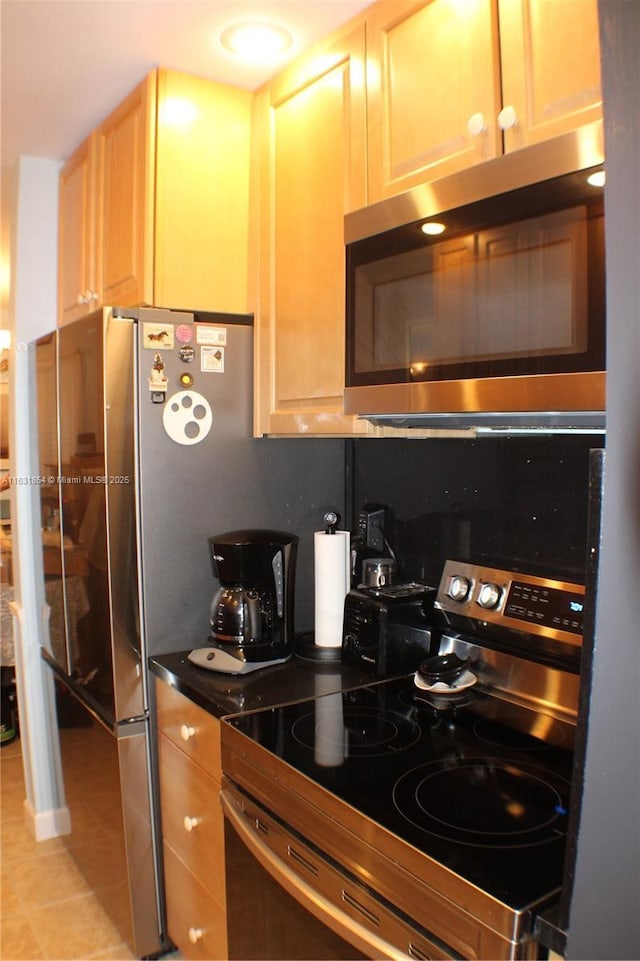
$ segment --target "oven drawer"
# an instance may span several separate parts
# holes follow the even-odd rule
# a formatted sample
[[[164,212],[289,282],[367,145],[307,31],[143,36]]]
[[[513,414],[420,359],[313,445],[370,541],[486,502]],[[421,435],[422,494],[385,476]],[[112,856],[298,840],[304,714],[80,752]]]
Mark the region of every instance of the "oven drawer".
[[[221,795],[223,809],[229,826],[251,855],[288,895],[325,925],[332,935],[343,939],[359,953],[354,956],[397,961],[406,957],[426,961],[441,961],[457,957],[443,943],[408,924],[388,906],[349,876],[341,873],[296,835],[288,831],[255,803],[227,782]],[[235,957],[231,934],[233,928],[231,915],[237,903],[233,894],[229,899],[230,957]],[[233,844],[228,841],[227,871],[233,868]]]
[[[227,957],[226,919],[224,910],[206,891],[166,843],[163,845],[167,902],[167,917],[169,934],[185,959],[196,959],[196,961],[216,961]]]
[[[161,734],[158,741],[160,768],[160,790],[163,838],[196,876],[206,889],[220,904],[224,905],[224,841],[223,818],[219,803],[219,784],[207,775]]]
[[[166,683],[156,683],[158,729],[182,751],[209,774],[219,781],[221,768],[220,749],[220,721],[206,712]]]

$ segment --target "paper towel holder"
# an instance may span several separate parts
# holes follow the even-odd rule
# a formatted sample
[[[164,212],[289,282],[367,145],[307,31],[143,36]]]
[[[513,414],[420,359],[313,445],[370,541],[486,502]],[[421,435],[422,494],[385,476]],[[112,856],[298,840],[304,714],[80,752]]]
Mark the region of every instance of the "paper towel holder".
[[[335,534],[340,520],[340,516],[336,511],[330,510],[323,515],[324,532],[327,534]]]
[[[324,647],[315,644],[315,636],[314,631],[300,633],[296,636],[294,650],[296,655],[301,658],[307,660],[312,661],[318,665],[322,664],[333,665],[335,670],[335,664],[342,661],[342,646],[332,647]]]
[[[315,631],[302,633],[297,636],[295,650],[297,655],[304,659],[310,660],[318,664],[335,664],[342,660],[342,644],[331,646],[324,646],[315,643]],[[328,509],[323,516],[323,530],[325,535],[335,535],[340,519],[339,513],[333,509]]]

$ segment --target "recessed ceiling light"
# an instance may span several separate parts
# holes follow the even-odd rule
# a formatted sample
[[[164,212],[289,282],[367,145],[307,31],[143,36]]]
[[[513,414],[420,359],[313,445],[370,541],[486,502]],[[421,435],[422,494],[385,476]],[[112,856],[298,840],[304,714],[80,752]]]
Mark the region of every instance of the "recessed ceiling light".
[[[280,26],[267,23],[242,22],[227,27],[220,36],[221,45],[233,54],[248,62],[259,63],[267,63],[275,61],[287,50],[292,46],[293,38],[289,31]]]
[[[423,224],[422,223],[421,228],[422,232],[430,236],[436,236],[444,232],[446,228],[445,225],[439,222],[427,222]]]

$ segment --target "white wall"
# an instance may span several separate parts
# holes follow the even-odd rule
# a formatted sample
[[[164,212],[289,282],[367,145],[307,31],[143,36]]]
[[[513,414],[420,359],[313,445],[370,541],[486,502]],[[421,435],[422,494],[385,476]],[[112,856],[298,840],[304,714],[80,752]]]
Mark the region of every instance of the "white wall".
[[[12,543],[14,590],[13,600],[15,655],[22,751],[26,786],[25,813],[37,840],[69,831],[69,817],[64,802],[56,724],[52,676],[40,658],[40,648],[47,629],[47,610],[44,597],[38,485],[28,480],[38,476],[33,340],[55,327],[57,294],[57,204],[59,163],[52,161],[22,156],[14,169],[11,210],[11,284],[9,319],[13,332],[9,379],[11,475],[16,479],[11,488]]]

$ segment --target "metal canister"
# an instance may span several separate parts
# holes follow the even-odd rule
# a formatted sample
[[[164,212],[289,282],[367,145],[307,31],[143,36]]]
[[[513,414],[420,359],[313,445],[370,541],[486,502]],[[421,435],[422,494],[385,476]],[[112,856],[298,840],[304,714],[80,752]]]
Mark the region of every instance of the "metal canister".
[[[362,582],[364,586],[371,587],[383,587],[394,583],[396,571],[396,563],[391,557],[379,557],[377,558],[368,558],[363,561],[362,568]]]

